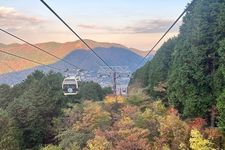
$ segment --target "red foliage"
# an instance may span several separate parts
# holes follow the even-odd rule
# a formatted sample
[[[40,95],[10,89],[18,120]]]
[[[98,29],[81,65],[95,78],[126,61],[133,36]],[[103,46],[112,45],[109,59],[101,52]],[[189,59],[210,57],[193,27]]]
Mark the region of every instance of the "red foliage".
[[[135,118],[137,114],[138,110],[138,107],[134,106],[128,106],[130,105],[126,106],[121,109],[122,113],[123,116],[127,116],[131,118]]]
[[[121,134],[119,130],[119,140],[115,144],[115,149],[118,150],[151,150],[151,144],[149,144],[148,138],[147,138],[149,134],[149,131],[147,130],[135,128],[132,129],[128,132],[124,130]]]
[[[162,150],[164,145],[166,145],[168,141],[165,137],[155,137],[154,140],[155,140],[154,145],[154,149],[157,150]]]
[[[167,110],[167,114],[172,115],[179,116],[178,110],[174,109],[176,108],[171,107]]]
[[[127,139],[119,141],[116,146],[115,149],[118,150],[149,150],[153,149],[150,147],[152,147],[148,142],[146,139],[138,139],[137,137],[133,137],[131,136],[127,138]]]
[[[220,133],[219,129],[215,128],[207,128],[205,129],[203,135],[204,133],[205,138],[211,140],[214,144],[216,149],[221,149],[222,147],[223,140],[223,136],[221,132]]]
[[[194,120],[189,123],[190,130],[191,129],[193,129],[202,130],[205,125],[207,125],[207,121],[206,123],[205,119],[201,118],[195,118]]]

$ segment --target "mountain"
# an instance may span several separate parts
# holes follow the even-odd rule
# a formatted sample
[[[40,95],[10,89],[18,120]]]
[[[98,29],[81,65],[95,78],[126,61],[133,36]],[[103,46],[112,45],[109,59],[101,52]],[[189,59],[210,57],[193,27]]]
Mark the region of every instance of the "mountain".
[[[3,48],[7,46],[7,45],[0,43],[0,48]]]
[[[141,61],[143,57],[140,56],[129,49],[120,47],[113,47],[107,48],[99,47],[101,48],[96,48],[93,50],[109,64],[109,65],[114,66],[128,66],[132,73],[135,69],[136,65],[137,64]],[[100,66],[104,66],[104,65],[93,53],[93,52],[85,50],[86,49],[76,49],[64,57],[64,61],[65,60],[85,70],[87,70],[91,72],[96,76],[97,76],[97,72]],[[10,84],[14,84],[25,79],[27,75],[31,73],[35,70],[43,70],[44,72],[48,72],[52,69],[50,69],[45,66],[35,66],[35,67],[28,69],[11,73],[6,74],[2,74],[0,77],[0,84],[3,83]],[[71,66],[67,64],[62,61],[57,61],[57,62],[50,64],[50,66],[64,69],[60,72],[63,73],[66,69],[71,70],[75,69]]]
[[[0,43],[0,48],[4,50],[5,51],[25,57],[34,60],[41,62],[45,64],[52,64],[57,62],[58,60],[57,59],[42,52],[26,44],[21,44],[15,43],[7,45],[3,44]],[[37,46],[61,58],[65,57],[72,52],[76,51],[77,50],[89,51],[85,45],[80,41],[76,41],[72,42],[60,43],[55,42],[51,42],[35,44]],[[0,55],[0,60],[8,64],[13,68],[14,68],[18,71],[19,71],[35,67],[38,65],[26,61],[21,59],[6,55]],[[109,48],[114,47],[128,49],[128,48],[122,45],[114,43],[110,43],[98,42],[86,39],[85,42],[87,42],[92,48],[96,48],[100,47],[105,48]],[[129,50],[139,55],[139,56],[143,56],[145,52],[135,49],[133,49],[129,48]],[[1,67],[0,72],[0,74],[3,73],[11,72],[12,70],[10,68],[6,67]]]
[[[148,54],[148,51],[144,51],[133,48],[128,48],[135,53],[136,53],[141,56],[144,57]],[[155,54],[155,52],[152,52],[152,54]]]

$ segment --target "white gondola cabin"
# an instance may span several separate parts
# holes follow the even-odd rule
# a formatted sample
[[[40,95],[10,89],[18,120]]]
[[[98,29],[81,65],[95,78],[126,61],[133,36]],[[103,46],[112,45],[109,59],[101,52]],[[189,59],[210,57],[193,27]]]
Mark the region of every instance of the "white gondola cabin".
[[[78,81],[76,76],[68,76],[70,77],[66,77],[63,82],[62,85],[62,89],[65,96],[72,95],[77,95],[78,93]]]

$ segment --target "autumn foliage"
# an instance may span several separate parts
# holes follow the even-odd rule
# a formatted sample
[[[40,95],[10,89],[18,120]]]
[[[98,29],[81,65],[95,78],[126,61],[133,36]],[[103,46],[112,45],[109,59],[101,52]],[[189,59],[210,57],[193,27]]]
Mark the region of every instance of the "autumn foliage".
[[[180,118],[180,115],[176,109],[172,108],[166,108],[161,101],[152,101],[146,98],[146,95],[143,94],[143,100],[140,92],[135,99],[135,103],[130,103],[129,99],[121,96],[113,97],[115,96],[106,96],[104,101],[100,102],[86,101],[80,104],[75,104],[65,113],[67,121],[63,125],[68,127],[60,133],[58,137],[59,139],[58,148],[68,150],[77,150],[81,149],[88,150],[187,150],[191,149],[196,150],[210,150],[222,148],[222,135],[218,130],[210,128],[206,128],[207,124],[205,120],[201,118],[197,118],[185,121]]]

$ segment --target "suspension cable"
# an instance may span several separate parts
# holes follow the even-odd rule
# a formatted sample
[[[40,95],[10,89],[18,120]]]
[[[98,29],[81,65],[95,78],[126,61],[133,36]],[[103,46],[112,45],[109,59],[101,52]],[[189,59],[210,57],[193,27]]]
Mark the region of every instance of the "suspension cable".
[[[1,50],[0,51],[0,52],[5,54],[19,58],[24,60],[29,61],[36,64],[42,65],[55,70],[61,71],[64,69],[60,69],[46,64],[44,64],[40,62],[30,59],[24,57],[14,54]]]
[[[111,66],[109,66],[109,64],[96,53],[87,43],[87,42],[84,41],[79,34],[74,31],[60,16],[43,0],[39,0],[56,16],[70,31],[77,37],[78,37],[81,42],[90,50],[105,64],[108,68],[114,72]]]
[[[170,31],[177,23],[183,16],[193,5],[197,0],[193,0],[188,6],[180,15],[175,21],[163,35],[152,48],[145,56],[142,60],[138,63],[137,68],[142,65],[142,64],[144,61],[149,55],[158,45]]]
[[[61,58],[60,58],[57,56],[39,47],[33,44],[32,44],[29,42],[11,33],[10,33],[7,31],[0,28],[0,32],[1,31],[19,40],[37,49],[55,58],[62,61],[67,64],[79,69],[80,69],[80,68],[69,62]]]

